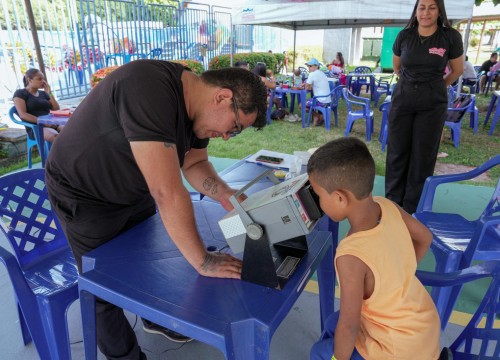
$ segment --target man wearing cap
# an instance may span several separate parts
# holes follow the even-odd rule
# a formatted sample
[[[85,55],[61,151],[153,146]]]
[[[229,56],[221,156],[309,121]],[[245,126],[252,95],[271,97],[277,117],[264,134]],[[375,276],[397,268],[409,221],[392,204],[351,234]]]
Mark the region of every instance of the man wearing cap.
[[[306,83],[306,90],[312,90],[314,96],[319,96],[326,95],[326,96],[317,98],[318,105],[324,104],[325,106],[331,102],[329,82],[327,77],[322,71],[318,71],[320,64],[316,58],[311,58],[306,64],[309,70],[309,74]],[[314,121],[313,122],[314,126],[319,126],[323,122],[317,117],[313,116]],[[311,107],[312,100],[309,100],[306,105],[307,107]]]

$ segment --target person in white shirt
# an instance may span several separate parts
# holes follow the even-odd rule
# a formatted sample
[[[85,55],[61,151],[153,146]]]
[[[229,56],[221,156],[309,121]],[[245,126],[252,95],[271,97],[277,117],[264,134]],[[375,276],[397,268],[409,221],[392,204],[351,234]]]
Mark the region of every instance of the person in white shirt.
[[[475,84],[477,79],[477,75],[475,70],[473,66],[468,60],[468,56],[465,57],[464,67],[463,78],[464,84],[469,85],[473,85]]]
[[[309,74],[306,83],[306,90],[313,90],[313,95],[316,96],[326,95],[327,96],[316,98],[321,104],[329,104],[331,101],[330,92],[330,88],[327,76],[321,71],[318,71],[320,64],[317,59],[311,58],[306,64],[309,70]],[[323,122],[321,120],[315,121],[314,120],[314,125],[317,126]],[[308,100],[306,104],[307,108],[311,106],[312,100]]]

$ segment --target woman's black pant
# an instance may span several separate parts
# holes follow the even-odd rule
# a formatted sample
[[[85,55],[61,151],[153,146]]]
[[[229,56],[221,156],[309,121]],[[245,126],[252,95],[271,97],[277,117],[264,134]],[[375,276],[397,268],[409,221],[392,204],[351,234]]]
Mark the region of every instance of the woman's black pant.
[[[433,174],[435,164],[448,106],[447,89],[443,79],[432,82],[411,82],[400,80],[397,84],[392,95],[388,129],[388,146],[386,162],[386,176],[385,183],[386,197],[400,205],[410,214],[415,212],[421,195],[425,179]]]

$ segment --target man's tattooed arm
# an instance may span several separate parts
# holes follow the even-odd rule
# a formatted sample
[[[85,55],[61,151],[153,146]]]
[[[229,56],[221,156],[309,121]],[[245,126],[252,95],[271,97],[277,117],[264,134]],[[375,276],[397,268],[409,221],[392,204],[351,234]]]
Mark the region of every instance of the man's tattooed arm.
[[[215,178],[211,177],[207,177],[204,181],[203,184],[203,188],[208,192],[215,196],[217,193],[218,189],[218,185],[216,182]]]

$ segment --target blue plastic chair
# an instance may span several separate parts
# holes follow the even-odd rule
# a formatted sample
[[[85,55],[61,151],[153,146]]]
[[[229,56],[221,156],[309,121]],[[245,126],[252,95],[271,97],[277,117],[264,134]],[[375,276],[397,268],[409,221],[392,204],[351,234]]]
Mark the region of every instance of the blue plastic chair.
[[[361,91],[362,86],[366,86],[366,93],[368,93],[370,86],[370,81],[369,77],[356,77],[356,78],[351,84],[352,93],[357,96],[359,96]],[[359,66],[355,68],[353,72],[356,74],[372,74],[372,70],[370,67],[364,66]]]
[[[384,152],[386,147],[388,134],[388,118],[391,106],[391,102],[389,101],[385,101],[384,103],[380,105],[379,109],[382,113],[381,130],[380,129],[379,141],[381,144],[381,150]]]
[[[25,126],[27,133],[26,137],[27,139],[27,148],[28,168],[32,168],[32,152],[31,150],[33,146],[39,147],[40,142],[38,138],[38,128],[37,124],[35,124],[21,120],[19,116],[15,107],[12,107],[9,111],[9,117],[14,123],[19,124]],[[50,149],[50,143],[45,141],[45,156],[47,156]]]
[[[342,95],[345,101],[348,111],[346,125],[345,136],[347,137],[351,131],[353,126],[354,122],[359,119],[365,119],[366,123],[366,140],[369,141],[371,140],[371,135],[374,130],[374,116],[373,112],[370,108],[370,99],[356,96],[351,93],[347,88],[342,88]]]
[[[394,74],[389,76],[382,76],[378,78],[375,79],[374,94],[374,103],[376,108],[378,106],[378,102],[380,98],[383,94],[387,96],[391,94],[391,86],[393,79]]]
[[[151,50],[147,57],[149,59],[154,59],[159,60],[161,57],[163,51],[162,48],[155,48]]]
[[[477,133],[478,121],[478,109],[476,113],[477,106],[476,108],[475,103],[475,95],[470,94],[471,101],[467,106],[461,107],[448,107],[448,119],[453,112],[462,112],[462,113],[458,121],[445,121],[445,126],[450,127],[451,131],[451,137],[454,143],[454,147],[458,148],[459,147],[461,131],[462,124],[462,120],[465,114],[469,113],[471,117],[470,125]]]
[[[334,88],[329,94],[331,97],[331,103],[325,106],[318,104],[317,99],[326,96],[324,95],[320,95],[312,97],[312,101],[310,109],[307,120],[307,126],[309,126],[312,114],[314,110],[320,111],[323,115],[325,122],[325,126],[326,130],[330,130],[331,126],[331,112],[334,111],[335,122],[335,126],[338,127],[338,104],[341,97],[342,90],[345,86],[339,85]]]
[[[23,339],[25,345],[33,341],[41,359],[71,359],[70,347],[66,317],[66,313],[69,307],[78,297],[77,280],[78,276],[77,267],[65,237],[51,209],[45,187],[45,169],[31,169],[0,177],[0,227],[13,249],[13,254],[0,246],[0,261],[5,265],[15,291],[18,315]]]
[[[476,100],[475,95],[471,95],[471,100],[472,100],[467,109],[466,112],[470,114],[470,118],[469,127],[473,129],[473,133],[475,134],[478,132],[479,120],[479,110],[476,105]],[[457,91],[456,86],[449,86],[449,90],[448,94],[449,98],[448,100],[450,105],[454,102],[453,101],[457,96]],[[470,94],[460,93],[460,95],[468,95]],[[470,93],[473,94],[473,92]]]
[[[473,261],[500,260],[500,178],[492,196],[481,215],[476,220],[468,220],[456,213],[435,212],[433,207],[436,190],[439,185],[472,179],[500,164],[500,155],[497,155],[474,170],[464,173],[450,175],[432,176],[426,180],[416,212],[413,216],[427,226],[434,236],[431,248],[436,260],[436,272],[450,272],[469,267]],[[431,293],[440,314],[442,325],[446,324],[452,311],[461,287],[455,287],[451,289],[433,289]]]
[[[496,261],[489,261],[462,270],[450,273],[436,273],[421,271],[417,271],[416,275],[424,285],[436,287],[460,287],[465,283],[479,279],[489,277],[493,278],[482,300],[471,319],[449,348],[452,354],[454,360],[473,360],[500,359],[500,327],[497,325],[500,314],[500,262]],[[483,326],[478,324],[484,317],[486,318]]]

